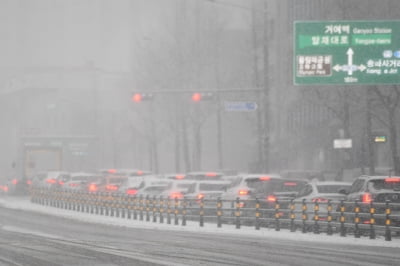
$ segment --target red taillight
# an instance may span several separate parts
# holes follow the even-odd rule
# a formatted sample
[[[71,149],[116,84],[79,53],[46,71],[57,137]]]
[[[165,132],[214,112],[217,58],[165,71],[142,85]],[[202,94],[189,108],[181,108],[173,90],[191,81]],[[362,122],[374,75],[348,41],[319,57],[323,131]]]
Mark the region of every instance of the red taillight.
[[[59,181],[58,182],[59,185],[64,185],[65,183],[65,182],[61,180]]]
[[[90,184],[88,188],[89,192],[96,192],[98,189],[97,185],[95,184]]]
[[[285,181],[284,186],[297,186],[297,183],[295,182],[286,182]]]
[[[185,178],[185,175],[177,175],[176,174],[175,179],[181,180]]]
[[[170,198],[173,199],[182,199],[184,197],[182,193],[178,192],[174,192],[170,194]]]
[[[276,202],[277,199],[275,195],[270,195],[267,197],[267,201],[270,202]]]
[[[314,202],[320,203],[324,203],[328,202],[328,199],[322,198],[314,198],[313,197],[312,202],[316,203]]]
[[[373,199],[371,194],[369,193],[364,193],[362,196],[362,202],[365,203],[371,203]]]
[[[207,177],[215,177],[218,175],[214,172],[209,172],[204,175]]]
[[[28,180],[26,181],[27,185],[31,185],[32,184],[32,180]]]
[[[385,182],[400,182],[400,178],[398,177],[392,177],[388,178],[385,178]]]
[[[268,181],[272,179],[268,176],[263,176],[258,179],[261,181]]]
[[[139,171],[141,170],[137,171],[137,175],[139,175],[139,176],[143,175],[143,171]]]
[[[77,183],[70,183],[69,186],[72,187],[76,187],[80,185]]]
[[[4,186],[3,190],[6,192],[8,192],[9,189],[8,186]]]
[[[118,190],[118,186],[114,185],[107,185],[106,188],[106,190],[113,191],[114,191]]]
[[[247,195],[251,192],[248,190],[239,190],[238,194],[241,196],[246,195]]]
[[[199,199],[199,200],[204,198],[204,194],[201,194],[201,193],[197,195],[197,199]]]
[[[245,203],[243,202],[239,202],[238,206],[239,204],[239,208],[244,208],[245,207]]]
[[[16,179],[14,179],[11,181],[13,185],[17,185],[18,184],[18,180]]]
[[[110,174],[113,174],[117,173],[117,170],[115,169],[109,169],[106,171]]]
[[[56,184],[57,182],[57,180],[55,179],[47,179],[46,182],[50,184]]]
[[[127,195],[136,195],[138,191],[139,190],[133,189],[127,189],[126,192]]]

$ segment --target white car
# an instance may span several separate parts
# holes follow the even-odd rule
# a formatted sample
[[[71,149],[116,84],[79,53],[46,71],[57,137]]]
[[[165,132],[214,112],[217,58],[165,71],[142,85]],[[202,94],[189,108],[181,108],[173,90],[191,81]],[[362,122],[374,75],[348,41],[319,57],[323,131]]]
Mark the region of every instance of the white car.
[[[275,188],[277,188],[281,183],[282,178],[278,175],[272,174],[248,174],[244,175],[241,175],[234,179],[227,190],[223,195],[222,199],[225,201],[235,201],[238,197],[240,201],[251,200],[257,198],[265,198],[274,192]]]
[[[85,190],[88,183],[90,183],[102,177],[97,174],[93,173],[79,172],[75,172],[77,173],[71,173],[70,178],[70,180],[64,183],[63,188],[67,189],[68,190],[75,190],[73,191],[80,190]]]
[[[222,194],[226,192],[228,187],[231,185],[230,181],[222,180],[212,180],[208,181],[199,181],[195,182],[195,185],[187,192],[186,197],[189,199],[203,200],[205,201],[212,200],[216,200],[222,196]]]
[[[164,184],[170,185],[172,182],[172,180],[167,180],[161,179],[155,176],[144,176],[142,177],[129,177],[123,182],[119,188],[118,192],[128,195],[132,196],[135,195],[142,195],[146,194],[146,191],[150,191],[151,189],[146,188],[152,185],[166,185]],[[152,194],[152,191],[151,193],[148,194]]]
[[[150,180],[144,180],[142,184],[144,184],[144,186],[138,190],[136,195],[139,196],[147,197],[148,196],[152,198],[155,197],[159,198],[161,194],[165,193],[165,192],[171,188],[172,182],[173,181],[158,179],[154,179]]]
[[[182,199],[189,193],[193,193],[195,190],[195,188],[197,181],[193,180],[181,180],[177,179],[179,180],[173,180],[169,189],[160,195],[164,197],[164,198],[171,199]]]
[[[303,199],[305,200],[307,208],[308,216],[308,220],[313,220],[313,211],[317,202],[319,206],[319,220],[325,220],[327,216],[327,204],[331,199],[332,203],[338,203],[338,201],[346,199],[346,196],[350,189],[352,183],[348,182],[330,181],[323,181],[313,180],[305,185],[301,191],[298,194],[297,198],[295,199],[296,209],[301,211]]]
[[[65,171],[49,171],[47,172],[41,172],[35,175],[32,179],[32,187],[37,188],[59,188],[63,186],[65,182],[69,181],[71,177],[70,173]]]

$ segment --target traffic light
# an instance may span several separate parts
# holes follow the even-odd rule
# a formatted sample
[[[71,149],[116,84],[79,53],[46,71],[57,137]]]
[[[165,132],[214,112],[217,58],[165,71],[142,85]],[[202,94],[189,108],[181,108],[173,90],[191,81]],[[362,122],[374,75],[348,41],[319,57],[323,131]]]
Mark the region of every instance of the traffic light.
[[[192,101],[197,102],[203,101],[206,100],[212,100],[213,98],[213,94],[209,92],[203,92],[201,93],[193,93],[192,96]]]
[[[149,93],[134,93],[132,97],[132,101],[138,103],[144,101],[148,101],[153,99],[153,94]]]

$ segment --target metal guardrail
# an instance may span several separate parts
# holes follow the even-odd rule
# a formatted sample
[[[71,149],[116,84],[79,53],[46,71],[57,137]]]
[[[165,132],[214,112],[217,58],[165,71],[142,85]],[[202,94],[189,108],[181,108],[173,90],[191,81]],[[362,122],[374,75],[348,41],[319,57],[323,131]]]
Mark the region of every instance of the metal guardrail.
[[[351,233],[356,239],[366,235],[371,239],[375,239],[377,235],[384,236],[386,241],[391,241],[393,234],[400,235],[400,204],[387,201],[383,203],[374,202],[364,203],[357,201],[353,202],[337,201],[312,202],[288,200],[269,202],[262,200],[242,200],[238,198],[234,200],[221,200],[220,198],[211,200],[190,198],[176,199],[170,199],[162,197],[138,195],[134,196],[117,193],[93,193],[77,191],[59,190],[39,188],[32,188],[30,192],[31,202],[47,206],[100,215],[112,216],[150,222],[157,222],[185,226],[187,220],[198,221],[200,227],[204,226],[204,222],[213,223],[222,228],[224,224],[234,224],[238,230],[243,225],[253,226],[257,230],[263,227],[275,228],[276,232],[286,228],[293,232],[300,230],[304,233],[311,232],[318,234],[325,232],[328,236],[336,233],[343,237]]]

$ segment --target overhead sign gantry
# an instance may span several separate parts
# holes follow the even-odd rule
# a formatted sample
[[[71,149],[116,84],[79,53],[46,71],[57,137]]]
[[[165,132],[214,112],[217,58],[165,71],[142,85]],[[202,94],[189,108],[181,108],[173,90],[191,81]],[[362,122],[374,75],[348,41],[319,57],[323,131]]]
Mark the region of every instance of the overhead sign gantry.
[[[319,21],[317,22],[295,22],[294,51],[294,82],[296,85],[319,84],[400,84],[400,21]]]

